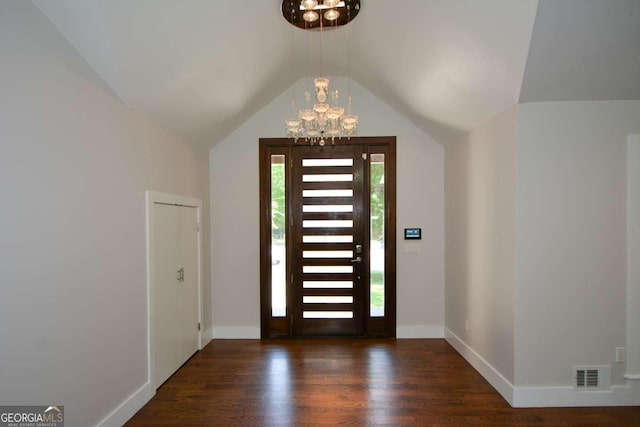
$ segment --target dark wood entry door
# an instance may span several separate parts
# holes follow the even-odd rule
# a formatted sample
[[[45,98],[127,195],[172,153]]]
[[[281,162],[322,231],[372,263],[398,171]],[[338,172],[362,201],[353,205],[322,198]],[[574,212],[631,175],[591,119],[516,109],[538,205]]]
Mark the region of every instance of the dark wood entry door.
[[[365,231],[363,185],[363,166],[362,145],[321,146],[293,146],[292,185],[292,214],[291,233],[293,240],[293,331],[295,335],[362,335],[364,331],[363,315],[365,308],[363,257],[368,251],[368,244],[365,240]]]
[[[260,138],[260,244],[261,334],[262,338],[290,336],[395,336],[396,320],[395,250],[396,244],[395,200],[395,137],[355,137],[322,146],[281,138]]]

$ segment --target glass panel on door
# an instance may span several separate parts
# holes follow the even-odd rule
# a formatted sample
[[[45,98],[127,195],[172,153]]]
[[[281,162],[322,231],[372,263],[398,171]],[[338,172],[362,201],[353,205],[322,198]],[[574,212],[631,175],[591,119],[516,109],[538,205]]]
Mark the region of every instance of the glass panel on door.
[[[286,223],[285,177],[285,155],[271,155],[271,192],[271,297],[272,317],[282,317],[286,316]]]
[[[370,317],[382,317],[385,313],[385,243],[384,239],[385,233],[385,154],[371,154],[370,159],[370,170],[369,174],[370,180],[370,265]]]

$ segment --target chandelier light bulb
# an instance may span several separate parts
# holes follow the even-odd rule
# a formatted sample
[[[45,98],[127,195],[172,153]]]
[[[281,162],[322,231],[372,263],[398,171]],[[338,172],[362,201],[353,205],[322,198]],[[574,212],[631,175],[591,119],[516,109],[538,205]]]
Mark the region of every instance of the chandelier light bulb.
[[[288,129],[297,130],[301,127],[301,121],[300,119],[290,118],[292,119],[287,119],[286,123]]]
[[[324,13],[324,18],[329,21],[333,21],[338,19],[340,15],[339,11],[338,11],[335,9],[330,9]]]
[[[333,8],[337,6],[339,4],[340,0],[324,0],[323,4],[327,7],[329,8]]]
[[[318,104],[314,104],[314,111],[319,114],[323,114],[327,112],[330,108],[329,104],[323,103],[316,103]]]
[[[353,115],[348,115],[343,118],[343,124],[344,122],[345,126],[349,126],[352,127],[357,125],[358,120],[357,116]]]
[[[318,20],[319,18],[319,14],[316,12],[312,10],[307,10],[303,15],[303,19],[308,22],[314,22]]]
[[[306,122],[311,122],[316,119],[316,115],[314,111],[309,109],[303,109],[305,110],[300,110],[299,117]]]
[[[326,114],[327,114],[327,117],[331,120],[336,120],[340,118],[344,113],[344,109],[339,107],[333,107],[328,110]]]
[[[303,8],[306,10],[312,10],[317,7],[317,1],[315,0],[303,0],[302,3]]]

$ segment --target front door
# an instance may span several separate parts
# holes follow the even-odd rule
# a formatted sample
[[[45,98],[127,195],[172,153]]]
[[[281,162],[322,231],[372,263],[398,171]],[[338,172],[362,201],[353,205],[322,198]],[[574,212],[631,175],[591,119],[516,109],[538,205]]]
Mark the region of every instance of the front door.
[[[261,296],[262,336],[395,336],[395,138],[353,138],[348,141],[324,146],[295,143],[286,139],[261,139]]]
[[[298,146],[293,149],[291,222],[293,271],[292,291],[294,299],[293,310],[293,335],[362,335],[364,330],[363,317],[365,298],[362,266],[363,255],[368,252],[368,244],[364,237],[363,169],[362,146],[358,145],[316,146]]]

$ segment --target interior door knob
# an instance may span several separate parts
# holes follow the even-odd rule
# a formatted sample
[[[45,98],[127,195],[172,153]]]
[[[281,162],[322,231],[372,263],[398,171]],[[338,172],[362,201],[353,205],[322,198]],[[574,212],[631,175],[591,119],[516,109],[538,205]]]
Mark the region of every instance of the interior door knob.
[[[354,259],[350,260],[351,263],[361,263],[362,261],[362,257],[359,256]]]

